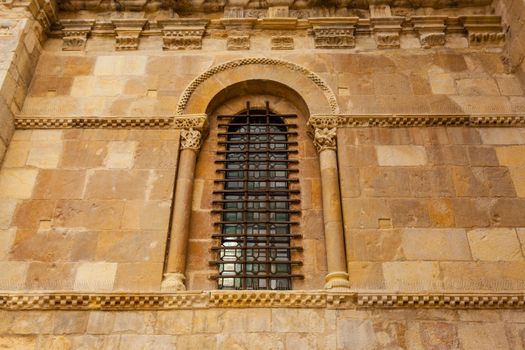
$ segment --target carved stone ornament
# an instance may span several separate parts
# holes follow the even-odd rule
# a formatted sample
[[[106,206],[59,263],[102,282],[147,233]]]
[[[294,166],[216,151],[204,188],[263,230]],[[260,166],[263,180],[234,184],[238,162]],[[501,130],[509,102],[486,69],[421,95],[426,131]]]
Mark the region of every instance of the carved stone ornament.
[[[162,31],[163,39],[163,50],[197,50],[202,48],[202,39],[205,33],[206,25],[208,24],[208,20],[191,19],[177,19],[175,20],[171,20],[159,21],[161,26],[163,27]]]
[[[88,36],[94,23],[94,20],[63,20],[61,23],[63,27],[63,45],[62,50],[67,51],[82,51],[86,44]]]
[[[165,273],[164,278],[161,285],[161,290],[164,292],[177,292],[186,291],[186,288],[184,283],[185,281],[185,277],[183,274],[179,273]]]
[[[391,49],[400,47],[400,40],[401,24],[405,18],[401,17],[378,17],[376,18],[372,18],[371,21],[377,46],[380,49]]]
[[[416,16],[412,18],[414,28],[417,32],[419,36],[421,46],[426,49],[437,47],[444,46],[446,41],[445,36],[445,22],[447,18],[446,16]]]
[[[310,19],[310,23],[313,25],[314,43],[316,48],[323,49],[347,49],[355,47],[355,38],[354,36],[355,28],[358,18],[354,17],[341,18],[335,17],[329,18],[314,18]]]
[[[191,128],[189,129],[182,129],[181,132],[181,149],[185,150],[183,149],[199,150],[201,146],[202,136],[202,135],[201,131]]]
[[[314,132],[314,144],[318,152],[320,153],[326,150],[336,150],[337,144],[337,128],[316,128]]]
[[[201,292],[177,290],[179,283],[166,276],[165,281],[175,282],[170,292],[154,293],[123,293],[41,292],[37,293],[19,292],[0,292],[0,310],[123,310],[177,310],[219,308],[289,308],[336,309],[375,308],[396,309],[400,308],[421,309],[456,309],[460,310],[471,309],[509,309],[522,310],[525,306],[525,295],[522,291],[512,292],[471,291],[457,292],[404,292],[344,290],[338,291],[333,289],[322,291],[211,291]],[[165,283],[168,290],[169,283]]]
[[[498,16],[467,16],[460,19],[468,33],[468,38],[469,46],[500,46],[505,40],[505,33],[503,33],[501,25],[501,18]]]
[[[227,38],[227,49],[230,50],[234,51],[243,50],[249,50],[250,48],[250,36],[248,35],[229,35]]]
[[[291,36],[275,36],[271,38],[271,45],[272,50],[293,50],[294,48],[294,38]]]
[[[141,19],[137,20],[113,20],[113,24],[115,25],[116,39],[115,47],[117,51],[126,50],[137,50],[139,43],[139,37],[144,26],[147,20],[145,19]]]

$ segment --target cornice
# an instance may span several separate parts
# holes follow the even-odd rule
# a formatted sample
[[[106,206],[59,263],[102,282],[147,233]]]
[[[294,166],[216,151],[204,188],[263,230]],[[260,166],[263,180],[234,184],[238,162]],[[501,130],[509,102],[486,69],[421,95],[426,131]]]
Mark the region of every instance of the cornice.
[[[0,292],[0,310],[114,310],[118,311],[141,310],[203,309],[214,308],[306,308],[347,309],[363,308],[424,309],[525,309],[525,292],[484,292],[480,291],[458,292],[420,292],[408,293],[381,291],[363,291],[331,292],[323,290],[307,291],[195,291],[172,293],[141,293],[135,292],[103,293],[61,292]]]
[[[255,35],[260,31],[268,31],[273,36],[275,30],[296,32],[301,31],[314,37],[314,46],[319,49],[350,49],[355,47],[355,36],[371,36],[375,39],[378,49],[400,48],[400,35],[417,34],[422,48],[441,47],[446,44],[446,37],[452,35],[464,35],[470,47],[501,47],[505,39],[500,17],[491,15],[475,15],[455,17],[439,16],[389,16],[362,18],[348,16],[344,17],[309,17],[303,20],[296,17],[226,17],[212,20],[204,18],[176,18],[161,20],[131,18],[114,20],[102,19],[65,19],[57,21],[47,35],[67,39],[71,24],[83,24],[82,35],[86,39],[92,36],[122,37],[122,28],[134,28],[135,44],[140,36],[163,36],[164,39],[175,36],[182,44],[162,46],[164,50],[181,49],[198,50],[202,48],[200,41],[203,37],[214,38],[226,38],[232,34]],[[83,50],[84,46],[78,44],[78,50]]]

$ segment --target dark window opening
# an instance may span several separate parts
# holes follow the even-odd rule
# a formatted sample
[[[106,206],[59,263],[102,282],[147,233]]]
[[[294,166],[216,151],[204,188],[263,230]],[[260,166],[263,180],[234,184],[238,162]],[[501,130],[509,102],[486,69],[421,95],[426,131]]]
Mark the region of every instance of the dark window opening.
[[[218,289],[236,290],[256,290],[260,289],[277,290],[287,290],[292,288],[292,278],[302,278],[302,275],[293,273],[294,267],[302,263],[292,259],[301,248],[292,244],[300,235],[296,233],[299,223],[297,219],[301,211],[295,210],[299,201],[298,179],[291,176],[299,171],[293,167],[298,162],[292,158],[297,152],[297,142],[293,140],[297,133],[291,130],[298,126],[286,122],[296,115],[278,115],[271,112],[267,103],[266,109],[251,109],[248,102],[246,111],[237,115],[219,116],[219,134],[218,151],[220,168],[217,172],[222,175],[216,182],[221,189],[213,192],[221,198],[213,202],[221,209],[215,210],[220,220],[216,222],[219,233],[213,235],[218,244],[213,248],[215,259],[211,263],[218,266]]]

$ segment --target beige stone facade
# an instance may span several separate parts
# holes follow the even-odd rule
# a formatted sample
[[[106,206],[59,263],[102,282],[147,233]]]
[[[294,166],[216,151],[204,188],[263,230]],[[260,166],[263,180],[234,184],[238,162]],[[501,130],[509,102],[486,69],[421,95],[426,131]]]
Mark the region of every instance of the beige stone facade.
[[[525,71],[524,0],[428,1],[417,6],[410,2],[288,1],[90,1],[22,2],[16,0],[0,3],[0,348],[19,349],[400,349],[525,349]],[[254,109],[270,108],[279,115],[294,115],[292,167],[298,182],[291,182],[294,235],[291,263],[291,291],[218,291],[215,235],[220,221],[216,203],[223,178],[217,152],[221,150],[221,116],[241,113],[248,102]]]

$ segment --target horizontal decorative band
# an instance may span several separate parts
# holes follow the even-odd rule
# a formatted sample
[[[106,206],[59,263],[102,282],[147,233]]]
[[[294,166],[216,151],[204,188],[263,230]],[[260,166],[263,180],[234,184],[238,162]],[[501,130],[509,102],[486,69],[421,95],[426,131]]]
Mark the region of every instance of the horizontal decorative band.
[[[370,127],[395,128],[400,127],[506,127],[525,127],[525,115],[512,114],[460,115],[453,115],[409,114],[345,115],[339,114],[337,115],[313,115],[309,120],[309,125],[313,128],[318,128],[322,129],[326,128],[343,127],[353,128]]]
[[[37,117],[18,116],[15,119],[15,127],[18,129],[86,129],[90,128],[101,129],[191,129],[204,130],[207,125],[207,119],[206,115],[195,114],[197,115],[185,115],[166,117],[136,118],[96,117],[91,116],[67,118]]]
[[[513,292],[426,293],[354,292],[303,291],[210,291],[208,292],[183,292],[171,294],[161,293],[107,293],[103,294],[95,293],[90,294],[76,293],[8,293],[0,294],[0,310],[153,310],[223,308],[365,308],[371,307],[378,308],[448,308],[467,309],[471,308],[482,309],[525,309],[525,293]]]

